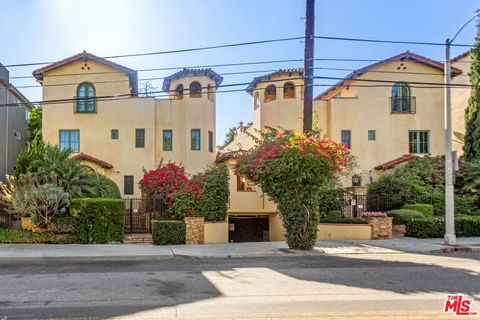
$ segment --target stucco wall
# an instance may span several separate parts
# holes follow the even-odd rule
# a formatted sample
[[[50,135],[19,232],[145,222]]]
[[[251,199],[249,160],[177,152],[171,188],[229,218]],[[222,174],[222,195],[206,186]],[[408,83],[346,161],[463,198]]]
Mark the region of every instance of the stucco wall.
[[[228,221],[223,221],[221,222],[204,222],[204,242],[205,244],[228,243],[228,236],[229,238],[228,229]]]
[[[463,154],[463,142],[461,138],[465,133],[465,109],[467,108],[471,90],[469,87],[452,87],[451,91],[452,107],[452,130],[453,134],[452,139],[453,143],[452,144],[453,150],[456,150],[459,156]],[[452,63],[453,66],[462,70],[462,74],[453,78],[451,83],[454,84],[470,85],[470,79],[468,73],[470,72],[471,60],[470,54],[463,57]]]
[[[371,240],[371,226],[364,224],[319,224],[318,227],[317,240]]]
[[[143,176],[143,169],[150,170],[156,168],[160,161],[174,161],[185,166],[187,172],[192,173],[198,172],[214,162],[215,150],[215,103],[207,98],[206,88],[201,98],[189,98],[187,93],[182,100],[178,100],[132,97],[125,97],[114,100],[96,101],[96,113],[74,113],[75,102],[45,105],[43,112],[43,139],[50,144],[59,144],[59,129],[80,129],[80,152],[84,153],[113,165],[113,169],[105,170],[105,174],[115,181],[123,195],[125,175],[134,175],[135,196],[139,196],[139,190],[136,184]],[[47,72],[44,77],[43,95],[45,100],[56,99],[70,99],[75,96],[78,84],[87,81],[94,84],[97,97],[126,94],[130,93],[128,75],[94,61],[77,61]],[[173,88],[182,80],[187,88],[191,81],[198,81],[204,86],[215,83],[205,75],[196,77],[185,77],[172,82]],[[201,151],[191,151],[191,129],[201,129]],[[173,151],[163,151],[163,130],[173,130]],[[145,148],[135,148],[135,129],[145,129]],[[213,132],[213,153],[208,150],[208,131]],[[120,132],[118,140],[111,140],[111,129],[116,129]],[[66,83],[73,83],[73,85],[61,85]]]

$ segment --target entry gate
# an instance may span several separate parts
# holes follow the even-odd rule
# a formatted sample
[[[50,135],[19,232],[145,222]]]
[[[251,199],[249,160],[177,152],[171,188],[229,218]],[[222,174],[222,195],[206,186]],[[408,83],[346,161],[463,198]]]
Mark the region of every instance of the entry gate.
[[[172,218],[168,211],[166,206],[163,200],[156,198],[130,198],[124,199],[125,203],[125,233],[151,233],[151,220],[168,220]]]

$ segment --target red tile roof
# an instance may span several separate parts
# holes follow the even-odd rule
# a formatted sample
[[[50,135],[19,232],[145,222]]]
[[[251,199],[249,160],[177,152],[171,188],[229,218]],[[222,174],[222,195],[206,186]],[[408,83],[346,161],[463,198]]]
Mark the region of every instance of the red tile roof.
[[[451,59],[451,62],[456,62],[456,61],[465,57],[469,55],[470,55],[470,50],[465,52],[464,52],[461,54]]]
[[[44,74],[46,72],[62,66],[75,61],[82,60],[86,61],[89,60],[93,60],[100,63],[121,71],[127,74],[129,77],[133,93],[138,93],[138,79],[137,72],[134,70],[113,62],[100,57],[94,55],[85,51],[83,52],[48,65],[33,71],[33,76],[38,80],[43,80]]]
[[[112,167],[114,166],[106,162],[83,153],[81,153],[72,157],[72,159],[75,159],[88,161],[96,164],[102,167],[103,168],[110,169],[114,168]]]
[[[439,70],[443,71],[444,67],[443,63],[414,53],[409,51],[407,51],[394,56],[380,61],[359,69],[354,71],[348,75],[343,79],[339,81],[332,86],[315,97],[315,100],[319,100],[340,86],[342,86],[346,81],[353,80],[358,77],[364,74],[373,69],[391,62],[399,60],[401,61],[408,60],[414,61],[431,67]],[[462,71],[456,67],[452,67],[452,76],[454,76],[462,73]]]
[[[286,73],[291,74],[295,73],[299,73],[299,77],[303,77],[304,68],[299,68],[297,69],[280,69],[274,72],[261,76],[255,77],[251,83],[250,83],[246,89],[246,91],[251,95],[257,84],[265,80],[270,80],[270,78],[275,76],[284,74]]]
[[[417,155],[411,154],[407,154],[400,157],[382,164],[375,167],[376,170],[384,170],[392,168],[400,164],[409,160],[419,158],[419,156]]]
[[[178,79],[182,77],[193,76],[206,76],[214,80],[217,88],[223,82],[223,77],[218,74],[209,68],[205,69],[195,69],[185,68],[165,78],[163,83],[162,90],[168,92],[170,89],[170,85],[172,81]]]

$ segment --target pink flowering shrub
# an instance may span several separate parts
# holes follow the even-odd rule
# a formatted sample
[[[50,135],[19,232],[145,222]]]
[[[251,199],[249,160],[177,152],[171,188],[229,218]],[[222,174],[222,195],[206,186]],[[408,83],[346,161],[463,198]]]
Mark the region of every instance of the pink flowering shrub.
[[[387,214],[384,212],[363,212],[361,215],[362,218],[375,217],[387,217]]]
[[[321,137],[319,132],[303,133],[298,134],[292,131],[282,131],[271,129],[268,133],[258,140],[256,147],[240,153],[235,168],[236,173],[244,176],[259,185],[264,193],[276,203],[286,230],[286,237],[290,248],[299,249],[311,249],[316,239],[319,216],[319,199],[322,188],[344,170],[350,158],[349,152],[345,146],[334,142],[327,138]]]

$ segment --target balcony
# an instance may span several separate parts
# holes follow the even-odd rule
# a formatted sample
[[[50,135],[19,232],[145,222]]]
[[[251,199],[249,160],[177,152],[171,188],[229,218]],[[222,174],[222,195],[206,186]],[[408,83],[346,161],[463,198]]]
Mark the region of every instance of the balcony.
[[[416,112],[416,97],[412,96],[408,96],[410,97],[392,97],[390,98],[391,106],[391,113],[394,114],[415,114]]]

